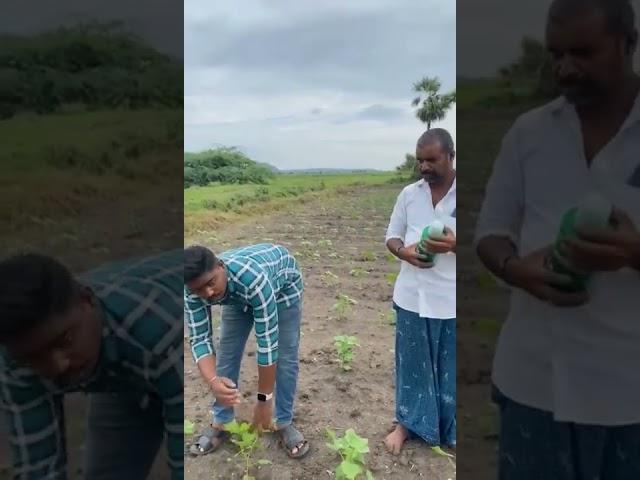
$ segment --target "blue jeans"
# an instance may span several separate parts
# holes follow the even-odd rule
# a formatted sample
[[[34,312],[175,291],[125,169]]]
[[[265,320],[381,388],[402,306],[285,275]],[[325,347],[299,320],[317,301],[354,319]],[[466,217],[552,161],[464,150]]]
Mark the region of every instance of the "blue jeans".
[[[452,446],[456,443],[456,319],[428,319],[394,305],[397,314],[395,355],[396,363],[396,420],[409,431],[410,437],[419,437],[431,445]]]
[[[284,427],[292,423],[294,410],[294,398],[296,393],[299,367],[298,357],[300,338],[301,310],[301,302],[288,308],[283,304],[278,304],[278,359],[276,369],[275,394],[275,422],[277,427]],[[241,362],[247,340],[253,326],[253,313],[250,308],[245,312],[244,307],[235,305],[224,305],[222,310],[220,342],[217,352],[217,359],[216,374],[230,379],[240,386],[239,377]],[[234,418],[234,411],[232,407],[224,407],[214,403],[212,409],[214,423],[221,424],[231,422]]]
[[[640,478],[640,424],[612,427],[593,425],[586,425],[555,421],[552,413],[519,404],[507,397],[494,386],[492,396],[500,411],[499,480],[574,480],[591,479],[614,480],[636,480]]]
[[[92,393],[90,398],[87,441],[86,478],[94,480],[141,480],[147,478],[158,453],[164,437],[164,424],[161,401],[152,399],[147,409],[142,410],[139,404],[140,394],[114,393]]]

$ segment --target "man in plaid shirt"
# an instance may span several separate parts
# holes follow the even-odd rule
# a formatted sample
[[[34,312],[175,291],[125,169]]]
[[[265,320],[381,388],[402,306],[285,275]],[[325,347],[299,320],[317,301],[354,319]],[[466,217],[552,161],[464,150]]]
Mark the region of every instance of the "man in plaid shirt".
[[[0,410],[5,416],[13,459],[13,477],[20,479],[66,479],[68,474],[63,398],[66,393],[81,391],[91,392],[88,426],[86,477],[95,480],[139,480],[147,477],[163,439],[167,442],[169,462],[173,480],[183,479],[183,325],[182,321],[183,253],[179,250],[147,258],[107,265],[76,280],[63,265],[48,257],[32,254],[18,255],[0,263]]]
[[[273,410],[272,397],[275,389],[275,428],[286,451],[293,458],[300,458],[308,452],[309,445],[300,432],[292,426],[294,400],[297,384],[299,365],[298,357],[303,289],[303,279],[296,260],[282,245],[260,244],[224,252],[218,257],[210,250],[199,245],[185,249],[185,319],[189,328],[191,351],[203,378],[210,386],[216,399],[213,406],[213,423],[191,448],[191,454],[200,455],[214,451],[228,436],[223,426],[234,419],[233,405],[239,402],[238,380],[242,356],[250,331],[254,326],[257,345],[258,389],[253,422],[258,429],[271,429]],[[219,352],[215,350],[212,339],[211,306],[223,304]]]

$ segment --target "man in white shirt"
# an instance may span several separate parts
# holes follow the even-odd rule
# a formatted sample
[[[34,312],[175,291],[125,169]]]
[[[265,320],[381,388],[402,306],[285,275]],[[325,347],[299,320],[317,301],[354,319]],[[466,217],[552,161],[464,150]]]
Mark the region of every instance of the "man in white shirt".
[[[396,329],[396,428],[384,440],[390,452],[398,454],[407,438],[417,437],[434,446],[454,447],[456,442],[456,241],[456,172],[454,168],[455,151],[451,135],[444,129],[432,129],[423,134],[417,143],[416,156],[422,179],[404,188],[397,199],[386,234],[386,244],[389,250],[402,261],[401,270],[394,287],[394,307],[397,316]],[[425,242],[426,251],[436,254],[433,262],[427,262],[416,250],[424,228],[438,218],[445,226],[445,234],[442,238]]]
[[[564,96],[519,118],[505,137],[488,184],[476,231],[477,252],[487,268],[512,288],[510,311],[499,338],[493,369],[494,397],[501,411],[499,478],[506,480],[551,479],[558,480],[597,479],[616,480],[640,478],[640,318],[640,234],[636,228],[640,221],[640,78],[633,72],[632,59],[637,43],[633,9],[628,0],[555,0],[550,9],[547,26],[547,43],[553,59],[554,74]],[[594,192],[614,205],[611,231],[596,234],[581,232],[560,247],[568,260],[579,270],[592,273],[587,290],[570,293],[558,286],[568,279],[547,269],[545,260],[549,255],[564,213]]]

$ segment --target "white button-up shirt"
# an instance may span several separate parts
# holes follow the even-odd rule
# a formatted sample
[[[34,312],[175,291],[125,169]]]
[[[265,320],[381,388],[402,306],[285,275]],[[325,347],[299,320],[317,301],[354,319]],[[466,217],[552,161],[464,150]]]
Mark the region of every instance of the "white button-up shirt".
[[[393,299],[398,306],[406,310],[416,313],[425,318],[451,319],[456,317],[456,254],[450,253],[436,255],[434,266],[425,270],[402,261],[401,269],[395,284]],[[449,191],[434,208],[430,188],[426,181],[421,180],[404,188],[397,199],[386,234],[386,241],[393,238],[401,239],[405,245],[414,244],[420,240],[423,229],[435,219],[439,219],[455,233],[456,229],[456,182],[455,179]]]
[[[577,308],[556,307],[541,301],[519,289],[512,290],[510,310],[500,335],[494,362],[493,379],[497,387],[514,400],[525,405],[552,412],[557,420],[587,424],[620,425],[640,422],[640,272],[630,269],[595,274],[589,288],[590,302]],[[616,137],[593,158],[591,166],[586,163],[579,120],[576,111],[563,97],[519,118],[505,137],[486,190],[486,195],[477,226],[476,241],[491,234],[507,235],[514,240],[522,256],[553,243],[563,214],[593,191],[601,194],[630,215],[636,225],[640,228],[640,100],[636,100],[634,108]]]

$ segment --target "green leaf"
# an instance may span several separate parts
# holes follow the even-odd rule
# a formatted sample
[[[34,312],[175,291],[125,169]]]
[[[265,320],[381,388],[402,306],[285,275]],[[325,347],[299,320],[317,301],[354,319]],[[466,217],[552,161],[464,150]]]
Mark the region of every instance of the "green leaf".
[[[455,456],[442,450],[440,446],[435,446],[430,448],[437,454],[441,456],[452,458]]]
[[[352,480],[356,478],[363,470],[361,466],[355,463],[347,461],[343,461],[340,466],[342,472],[346,478]]]
[[[371,472],[372,471],[367,470],[366,473],[366,479],[369,480],[375,480],[375,478]]]
[[[184,419],[184,434],[187,435],[193,435],[195,430],[195,426],[192,422],[187,419]]]
[[[273,463],[269,460],[265,459],[261,459],[256,462],[259,465],[270,465]]]
[[[345,439],[351,447],[352,446],[358,453],[365,453],[369,452],[368,440],[357,435],[353,429],[348,429],[345,435]]]

